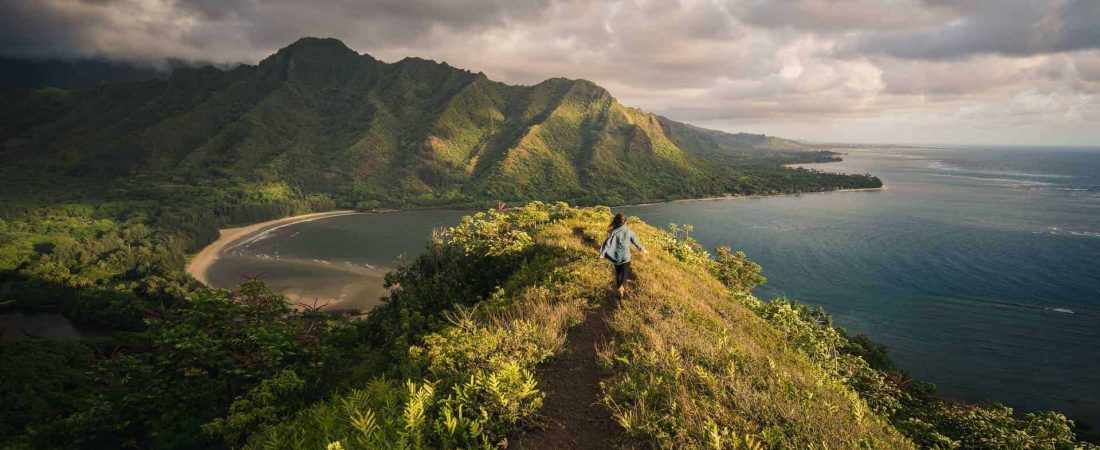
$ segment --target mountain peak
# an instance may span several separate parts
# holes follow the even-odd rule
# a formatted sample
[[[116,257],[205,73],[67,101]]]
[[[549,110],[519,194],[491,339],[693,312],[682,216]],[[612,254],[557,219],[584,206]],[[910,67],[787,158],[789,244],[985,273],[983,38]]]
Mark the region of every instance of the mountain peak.
[[[303,37],[284,48],[279,50],[279,52],[289,51],[293,52],[304,51],[312,51],[324,49],[331,50],[344,51],[356,53],[340,40],[332,38]]]
[[[261,73],[281,79],[302,78],[314,78],[307,74],[322,75],[338,71],[344,67],[356,64],[361,58],[374,59],[367,55],[360,55],[348,47],[340,40],[333,38],[326,38],[304,37],[290,45],[279,50],[273,55],[260,62]]]
[[[579,97],[593,99],[604,98],[614,100],[609,91],[595,83],[591,81],[583,79],[575,79],[570,81],[572,85],[569,92],[573,95]]]

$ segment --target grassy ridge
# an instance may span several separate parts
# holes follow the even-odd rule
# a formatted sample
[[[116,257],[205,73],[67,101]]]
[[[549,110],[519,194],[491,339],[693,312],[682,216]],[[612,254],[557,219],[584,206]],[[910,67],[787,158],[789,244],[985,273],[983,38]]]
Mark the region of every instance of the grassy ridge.
[[[186,306],[158,313],[146,331],[127,336],[124,347],[110,342],[75,343],[28,358],[41,345],[0,346],[6,357],[31,362],[48,356],[77,362],[29,376],[38,364],[4,365],[3,376],[15,382],[0,392],[17,415],[5,429],[5,448],[248,448],[253,449],[498,448],[542,422],[542,371],[551,370],[571,330],[610,294],[610,268],[596,253],[611,210],[533,203],[507,212],[479,213],[430,238],[426,252],[386,276],[393,294],[362,321],[287,308],[286,299],[251,281],[235,292],[205,289],[188,295]],[[759,266],[723,248],[712,257],[689,238],[690,226],[662,231],[635,220],[631,223],[651,253],[635,259],[636,285],[607,319],[613,338],[600,352],[602,397],[591,399],[607,407],[621,428],[614,441],[624,447],[765,449],[797,448],[1096,449],[1074,438],[1071,422],[1058,413],[1016,415],[1000,405],[978,406],[944,400],[927,384],[906,378],[872,342],[833,327],[826,314],[784,299],[764,303],[748,292],[762,280]],[[53,386],[50,405],[42,404],[33,387],[36,379]],[[97,355],[94,361],[79,361],[88,350]],[[35,414],[25,423],[19,411]]]
[[[812,363],[779,332],[733,297],[735,293],[715,277],[710,259],[680,239],[637,222],[632,227],[655,251],[635,263],[637,286],[614,315],[609,325],[617,337],[601,357],[611,373],[606,383],[607,398],[629,441],[665,448],[749,448],[756,443],[772,448],[913,448],[908,441],[839,380]]]
[[[746,292],[761,280],[758,266],[723,248],[713,259],[687,236],[688,227],[665,232],[636,221],[632,224],[652,253],[635,261],[637,284],[608,321],[614,338],[601,352],[603,405],[612,411],[622,431],[614,440],[623,447],[764,449],[769,448],[1096,448],[1074,439],[1068,419],[1054,412],[1017,417],[1001,406],[983,407],[941,400],[930,385],[904,379],[880,350],[864,338],[849,338],[820,312],[783,299],[765,303]],[[506,444],[540,421],[540,370],[552,370],[553,357],[563,352],[564,334],[609,293],[609,267],[594,254],[611,214],[607,208],[577,209],[559,205],[530,204],[511,213],[478,215],[436,237],[433,245],[462,254],[517,258],[515,267],[484,300],[451,309],[447,321],[395,351],[396,369],[358,389],[336,395],[250,437],[247,449],[308,448],[491,448]],[[374,317],[388,317],[418,300],[399,291]],[[449,282],[432,276],[432,284]]]

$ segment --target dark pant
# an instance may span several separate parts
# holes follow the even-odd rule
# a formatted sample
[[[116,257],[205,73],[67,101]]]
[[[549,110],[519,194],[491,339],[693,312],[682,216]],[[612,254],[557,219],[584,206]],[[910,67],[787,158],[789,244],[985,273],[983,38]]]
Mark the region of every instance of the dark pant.
[[[630,262],[625,262],[624,264],[615,264],[615,285],[616,289],[624,285],[627,277],[630,270]]]

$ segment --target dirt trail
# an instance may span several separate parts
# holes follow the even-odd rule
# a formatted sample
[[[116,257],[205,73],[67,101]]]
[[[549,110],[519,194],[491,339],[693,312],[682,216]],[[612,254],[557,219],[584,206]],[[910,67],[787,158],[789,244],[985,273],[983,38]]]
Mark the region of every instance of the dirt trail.
[[[550,361],[547,366],[540,369],[540,387],[547,393],[542,411],[546,421],[544,428],[532,431],[518,440],[512,447],[519,449],[607,449],[612,447],[612,438],[617,432],[617,426],[607,408],[598,403],[601,393],[599,384],[600,378],[596,350],[596,346],[610,339],[607,321],[616,306],[615,294],[609,293],[598,309],[588,313],[583,323],[569,330],[566,345],[566,352]]]

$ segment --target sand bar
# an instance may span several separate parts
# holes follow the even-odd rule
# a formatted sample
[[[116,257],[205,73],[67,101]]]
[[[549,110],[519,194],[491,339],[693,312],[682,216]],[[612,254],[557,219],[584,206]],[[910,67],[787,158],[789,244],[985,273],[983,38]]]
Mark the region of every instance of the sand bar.
[[[230,247],[235,243],[256,233],[276,227],[324,218],[355,214],[361,213],[351,210],[338,210],[325,212],[307,214],[268,221],[246,226],[219,230],[220,235],[219,239],[204,248],[190,260],[186,269],[187,273],[203,284],[209,285],[207,274],[208,269],[218,258],[225,249]]]

